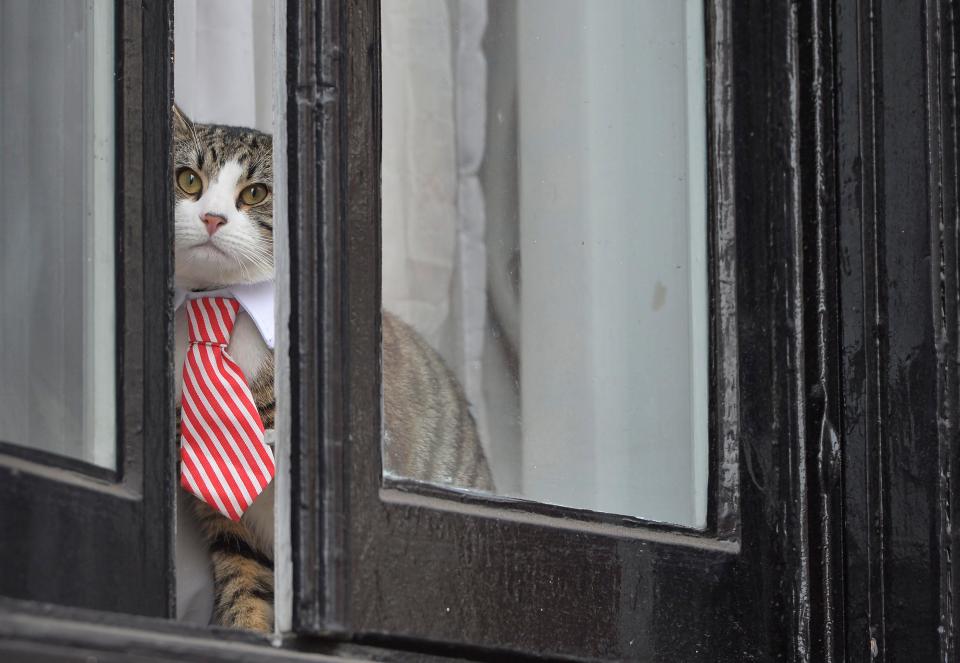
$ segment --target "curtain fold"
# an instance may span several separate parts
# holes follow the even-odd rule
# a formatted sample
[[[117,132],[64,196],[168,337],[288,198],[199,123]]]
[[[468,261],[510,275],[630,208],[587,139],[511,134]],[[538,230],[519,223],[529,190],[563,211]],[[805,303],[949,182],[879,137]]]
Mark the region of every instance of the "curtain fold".
[[[266,132],[272,132],[272,74],[273,70],[272,21],[273,2],[265,0],[175,0],[174,75],[175,100],[193,121],[251,127]]]
[[[382,176],[383,306],[413,326],[437,349],[463,385],[484,442],[486,438],[486,413],[482,375],[484,338],[486,329],[486,258],[484,198],[479,176],[485,148],[486,112],[486,64],[482,44],[487,18],[487,0],[409,0],[381,5],[383,56],[383,126]]]

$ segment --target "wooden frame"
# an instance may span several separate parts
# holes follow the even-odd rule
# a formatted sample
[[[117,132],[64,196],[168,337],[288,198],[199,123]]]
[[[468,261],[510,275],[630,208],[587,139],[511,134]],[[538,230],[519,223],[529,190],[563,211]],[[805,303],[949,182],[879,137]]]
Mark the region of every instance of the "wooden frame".
[[[842,308],[843,433],[841,450],[846,487],[843,504],[844,588],[836,606],[844,608],[846,650],[849,660],[867,661],[867,649],[877,651],[876,661],[956,660],[958,602],[957,527],[960,442],[957,433],[960,391],[956,362],[958,347],[958,214],[958,104],[956,72],[958,61],[958,3],[950,0],[930,0],[906,5],[880,0],[869,0],[837,8],[837,76],[846,83],[838,88],[837,178],[845,187],[837,202],[838,240],[844,263],[837,272]]]
[[[118,0],[116,40],[117,66],[117,270],[118,472],[98,471],[85,464],[0,451],[0,530],[11,534],[0,549],[0,595],[143,615],[165,616],[172,615],[174,449],[167,443],[173,437],[172,392],[169,364],[172,353],[172,315],[169,306],[157,305],[171,289],[172,261],[170,257],[169,123],[167,110],[171,102],[171,2],[142,3]],[[125,592],[108,579],[126,578]]]
[[[301,363],[320,379],[319,398],[300,400],[299,460],[301,487],[294,551],[301,570],[294,586],[300,629],[318,634],[334,632],[373,642],[416,642],[439,651],[509,652],[571,657],[654,660],[767,660],[786,651],[807,652],[832,630],[835,562],[829,555],[814,569],[810,547],[824,540],[832,553],[841,484],[833,479],[835,457],[814,452],[829,437],[837,400],[835,327],[804,295],[814,287],[830,311],[839,306],[834,291],[817,279],[836,263],[830,235],[829,199],[820,194],[831,173],[801,161],[800,131],[819,130],[818,152],[828,146],[832,96],[800,96],[828,89],[830,82],[808,66],[822,56],[833,35],[823,2],[805,10],[761,4],[708,3],[708,39],[710,94],[711,206],[714,468],[723,464],[725,480],[713,472],[710,528],[702,533],[532,503],[470,496],[405,484],[381,485],[380,454],[379,2],[364,0],[343,5],[323,1],[297,33],[331,57],[300,65],[298,85],[323,104],[318,118],[300,104],[301,134],[319,142],[310,146],[323,224],[301,229],[313,246],[301,257],[323,273],[321,297],[300,298],[302,315],[316,314],[320,334],[302,346]],[[813,201],[823,211],[813,227],[800,222]],[[779,177],[784,162],[796,164],[792,177]],[[814,515],[824,527],[812,533]],[[752,184],[735,190],[733,181]]]
[[[287,144],[289,187],[293,633],[271,641],[253,635],[172,623],[171,540],[175,460],[172,439],[169,306],[144,305],[170,290],[168,162],[170,71],[170,2],[119,1],[121,181],[120,209],[122,468],[117,477],[96,476],[0,452],[0,531],[18,533],[1,547],[0,654],[44,660],[191,660],[442,660],[455,655],[486,661],[560,655],[574,660],[907,662],[956,659],[960,528],[954,527],[960,503],[958,336],[960,332],[960,164],[957,79],[960,8],[955,0],[780,3],[722,0],[709,3],[711,202],[714,463],[739,467],[739,484],[713,479],[710,529],[704,533],[557,509],[381,486],[379,456],[379,45],[377,0],[287,0]]]

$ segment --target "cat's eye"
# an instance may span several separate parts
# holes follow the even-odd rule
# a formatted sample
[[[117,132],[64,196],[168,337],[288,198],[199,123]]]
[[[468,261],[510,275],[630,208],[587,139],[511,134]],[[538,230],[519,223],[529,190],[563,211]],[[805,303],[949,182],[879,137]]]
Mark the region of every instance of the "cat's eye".
[[[200,176],[193,170],[189,168],[181,168],[177,174],[177,185],[182,191],[190,195],[195,195],[200,193],[203,187]]]
[[[267,197],[269,190],[266,185],[260,183],[245,187],[240,194],[240,201],[244,204],[250,206],[256,205],[264,201]]]

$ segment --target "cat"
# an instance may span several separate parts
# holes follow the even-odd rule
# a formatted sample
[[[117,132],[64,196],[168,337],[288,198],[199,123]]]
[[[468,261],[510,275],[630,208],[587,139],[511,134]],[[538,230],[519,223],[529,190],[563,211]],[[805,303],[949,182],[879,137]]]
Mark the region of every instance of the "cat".
[[[440,357],[419,334],[398,318],[385,311],[382,317],[382,355],[384,429],[382,453],[385,473],[392,478],[402,478],[494,493],[493,480],[465,397],[459,383]]]
[[[182,290],[201,291],[266,282],[273,278],[273,207],[272,136],[252,129],[193,123],[174,105],[172,153],[174,165],[175,217],[174,265],[176,286]],[[382,319],[384,441],[382,449],[385,475],[492,493],[494,483],[463,390],[437,353],[410,327],[385,310]],[[195,518],[211,557],[213,578],[213,624],[263,632],[273,630],[273,487],[272,482],[237,523],[190,495],[190,512],[178,514],[178,518]],[[251,318],[241,309],[227,348],[245,376],[266,429],[274,427],[274,357]],[[179,433],[182,366],[187,346],[186,307],[179,307],[175,319],[175,375]]]

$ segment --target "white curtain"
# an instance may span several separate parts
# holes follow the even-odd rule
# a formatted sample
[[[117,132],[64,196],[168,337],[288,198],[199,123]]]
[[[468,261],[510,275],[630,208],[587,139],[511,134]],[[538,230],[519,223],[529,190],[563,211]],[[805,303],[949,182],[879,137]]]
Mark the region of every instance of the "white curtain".
[[[384,3],[381,8],[383,41],[383,115],[382,180],[383,298],[385,306],[418,329],[436,347],[450,309],[449,299],[456,238],[456,166],[451,38],[446,4],[430,0],[410,0]]]
[[[383,138],[382,162],[383,306],[413,325],[441,354],[463,384],[483,439],[487,440],[485,402],[482,385],[482,364],[486,318],[486,260],[484,199],[478,175],[484,154],[486,118],[486,63],[481,44],[487,20],[487,0],[408,0],[383,3],[381,10],[383,54]]]
[[[175,0],[175,101],[193,121],[251,127],[272,133],[273,35],[273,0]]]

